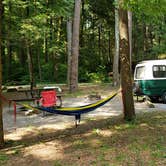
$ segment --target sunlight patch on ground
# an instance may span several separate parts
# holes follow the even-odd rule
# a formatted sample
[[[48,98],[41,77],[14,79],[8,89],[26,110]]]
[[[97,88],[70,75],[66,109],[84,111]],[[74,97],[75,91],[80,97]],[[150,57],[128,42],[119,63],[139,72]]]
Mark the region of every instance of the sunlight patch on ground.
[[[32,137],[34,135],[35,136],[37,131],[37,129],[36,131],[33,127],[31,128],[24,128],[16,129],[15,131],[11,132],[5,134],[5,139],[8,140],[13,140],[18,141],[16,140],[21,140],[23,136],[28,135]]]
[[[24,157],[30,156],[34,156],[32,157],[43,161],[46,160],[53,160],[62,159],[63,157],[63,150],[61,150],[60,143],[54,142],[49,142],[47,143],[34,145],[29,147],[25,148],[24,153]]]
[[[89,141],[89,145],[94,148],[96,148],[100,147],[103,143],[101,140],[97,139],[92,139],[90,140]]]
[[[57,129],[62,130],[68,128],[66,127],[71,127],[71,124],[67,123],[69,124],[63,123],[59,123],[61,124],[56,125],[58,124],[52,124],[42,125],[39,127],[38,128],[39,130],[50,129]]]
[[[113,135],[115,133],[109,130],[102,130],[98,133],[102,136],[105,137],[109,137]]]
[[[17,129],[10,132],[5,133],[5,140],[11,140],[15,141],[22,140],[23,138],[27,139],[31,137],[36,137],[34,136],[40,135],[44,132],[43,131],[50,133],[50,131],[54,131],[66,129],[66,128],[71,127],[71,124],[67,123],[67,124],[62,123],[57,125],[56,124],[52,124],[42,125],[40,127],[36,127],[30,126],[26,128],[17,128]]]

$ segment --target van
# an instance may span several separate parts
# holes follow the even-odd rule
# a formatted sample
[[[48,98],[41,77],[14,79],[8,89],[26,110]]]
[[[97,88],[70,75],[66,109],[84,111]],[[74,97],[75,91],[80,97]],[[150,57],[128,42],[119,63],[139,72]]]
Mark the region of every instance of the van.
[[[161,100],[165,103],[166,103],[166,59],[164,60],[151,60],[143,61],[136,65],[134,73],[134,92],[137,96],[142,95],[148,96],[151,100],[152,102],[160,99]]]

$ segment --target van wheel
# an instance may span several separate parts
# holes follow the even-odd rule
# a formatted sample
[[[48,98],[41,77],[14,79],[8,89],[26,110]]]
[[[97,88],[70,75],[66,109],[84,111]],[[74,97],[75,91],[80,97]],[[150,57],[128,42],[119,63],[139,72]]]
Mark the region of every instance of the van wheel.
[[[158,100],[158,97],[149,97],[151,102],[153,103],[158,102],[159,98]]]
[[[166,92],[164,92],[162,96],[162,100],[165,104],[166,102]]]

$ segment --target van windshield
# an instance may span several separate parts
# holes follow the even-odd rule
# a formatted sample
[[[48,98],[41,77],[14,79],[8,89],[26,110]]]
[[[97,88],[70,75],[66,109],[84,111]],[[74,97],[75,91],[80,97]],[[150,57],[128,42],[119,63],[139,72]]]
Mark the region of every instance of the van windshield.
[[[140,79],[144,78],[145,71],[145,67],[143,66],[139,66],[141,67],[137,67],[136,70],[136,77],[135,75],[136,79]]]
[[[154,65],[153,68],[153,74],[154,78],[161,78],[166,77],[166,65]]]

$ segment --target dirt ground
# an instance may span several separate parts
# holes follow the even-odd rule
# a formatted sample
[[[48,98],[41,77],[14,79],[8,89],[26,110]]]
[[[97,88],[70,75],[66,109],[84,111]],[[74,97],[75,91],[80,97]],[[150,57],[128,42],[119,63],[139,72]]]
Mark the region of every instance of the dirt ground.
[[[10,153],[18,153],[17,141],[19,142],[20,150],[25,144],[33,144],[18,152],[24,154],[22,158],[14,158],[12,162],[7,162],[7,166],[13,165],[16,163],[23,166],[31,165],[32,166],[41,165],[39,166],[51,165],[50,161],[63,158],[63,150],[66,145],[59,140],[62,138],[64,138],[71,134],[76,132],[77,134],[83,130],[83,126],[86,126],[86,128],[90,128],[92,126],[87,126],[85,125],[88,120],[103,120],[110,117],[115,116],[121,115],[123,112],[122,102],[121,97],[120,93],[109,102],[103,106],[99,108],[94,111],[88,113],[81,116],[81,122],[77,129],[75,125],[74,117],[71,116],[46,114],[44,117],[42,111],[41,113],[29,115],[29,116],[25,115],[25,111],[20,111],[17,106],[17,115],[16,122],[14,122],[13,110],[12,107],[9,109],[8,105],[4,104],[4,108],[3,115],[4,122],[5,140],[15,142],[17,150],[12,149],[7,151]],[[88,87],[83,88],[84,93],[78,97],[66,96],[63,97],[63,106],[79,106],[89,104],[97,101],[96,99],[87,97],[95,92],[103,98],[109,95],[108,91],[112,93],[115,91],[112,87],[108,86],[104,87],[93,87],[86,88]],[[150,108],[143,102],[135,102],[136,113],[157,111],[166,111],[166,106],[163,104],[155,104],[155,108]],[[7,98],[11,97],[12,98],[19,95],[11,92],[10,94],[5,94]],[[35,144],[32,142],[37,142],[35,141],[39,141],[40,143]],[[54,142],[54,137],[59,138]],[[40,141],[41,140],[45,142],[46,143],[41,143]],[[68,130],[71,130],[69,135]],[[20,142],[23,142],[22,145]]]
[[[30,126],[41,127],[53,127],[59,129],[65,128],[65,127],[74,125],[75,121],[75,117],[71,116],[52,114],[47,113],[44,117],[42,112],[40,112],[36,114],[35,113],[31,115],[25,115],[27,111],[23,110],[22,112],[19,108],[21,107],[17,104],[17,108],[16,123],[14,120],[13,107],[12,103],[10,107],[5,101],[4,106],[3,113],[4,127],[5,133],[6,133],[19,130]],[[80,106],[96,102],[97,100],[96,98],[92,97],[88,97],[94,95],[95,94],[99,95],[102,99],[113,93],[117,90],[112,87],[108,85],[106,86],[88,86],[84,86],[80,88],[81,94],[80,93],[77,97],[69,96],[67,95],[62,97],[62,102],[64,107],[67,107]],[[105,118],[119,115],[123,113],[123,109],[121,96],[120,92],[117,96],[103,106],[93,111],[88,113],[81,116],[81,124],[85,119],[92,118],[96,119],[99,118]],[[166,108],[165,104],[153,104],[156,106],[153,108],[149,108],[149,107],[146,103],[139,101],[141,102],[135,102],[135,106],[136,112],[146,111],[165,110],[166,110]],[[6,98],[15,99],[25,98],[25,94],[23,93],[9,92],[4,94]],[[28,103],[33,105],[33,102]],[[68,92],[63,92],[66,93]]]

